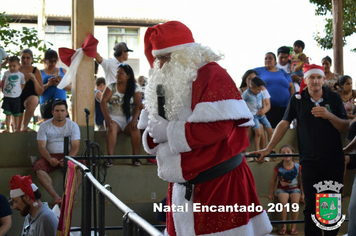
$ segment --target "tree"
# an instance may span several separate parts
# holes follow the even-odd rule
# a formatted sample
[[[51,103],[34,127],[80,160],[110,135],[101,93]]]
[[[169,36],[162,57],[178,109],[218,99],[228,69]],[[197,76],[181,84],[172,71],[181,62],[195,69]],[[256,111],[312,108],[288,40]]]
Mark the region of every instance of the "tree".
[[[356,32],[356,0],[342,0],[343,16],[343,37],[344,45],[346,45],[346,37],[350,36]],[[314,37],[314,38],[320,46],[324,49],[333,49],[333,34],[332,21],[332,17],[328,17],[325,21],[326,21],[325,28],[324,30],[326,34],[323,38],[318,32]],[[317,5],[316,15],[332,16],[332,0],[310,0],[310,2]],[[351,50],[356,52],[356,47]]]
[[[38,38],[37,29],[24,27],[20,30],[12,29],[9,24],[13,22],[11,18],[4,13],[0,13],[0,47],[4,48],[6,52],[10,54],[10,55],[19,56],[21,52],[24,48],[29,48],[31,49],[36,48],[37,50],[34,50],[34,63],[39,62],[41,56],[36,55],[36,51],[39,51],[42,55],[47,49],[46,43],[52,44]]]

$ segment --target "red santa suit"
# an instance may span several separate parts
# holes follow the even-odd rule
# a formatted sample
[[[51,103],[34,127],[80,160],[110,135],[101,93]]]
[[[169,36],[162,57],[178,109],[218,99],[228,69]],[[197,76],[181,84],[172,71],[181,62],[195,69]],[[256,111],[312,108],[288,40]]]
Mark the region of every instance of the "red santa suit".
[[[248,166],[244,157],[241,163],[234,170],[208,181],[193,185],[192,195],[188,201],[185,196],[187,188],[181,184],[195,178],[200,173],[228,160],[248,147],[249,143],[246,131],[246,127],[253,125],[252,116],[246,104],[241,98],[236,85],[226,71],[213,61],[202,66],[198,71],[197,77],[192,84],[189,99],[179,113],[177,120],[169,120],[167,128],[167,142],[155,144],[146,129],[143,136],[143,143],[145,150],[149,153],[156,154],[159,177],[170,182],[167,197],[167,206],[184,207],[179,213],[172,208],[167,213],[167,226],[166,233],[171,236],[192,236],[196,235],[233,236],[261,236],[271,232],[272,228],[268,217],[259,202],[252,173]],[[240,206],[255,206],[253,211],[241,210]],[[226,206],[235,206],[234,211],[227,211]],[[202,212],[203,205],[212,210],[208,212]],[[259,206],[259,211],[254,210]]]

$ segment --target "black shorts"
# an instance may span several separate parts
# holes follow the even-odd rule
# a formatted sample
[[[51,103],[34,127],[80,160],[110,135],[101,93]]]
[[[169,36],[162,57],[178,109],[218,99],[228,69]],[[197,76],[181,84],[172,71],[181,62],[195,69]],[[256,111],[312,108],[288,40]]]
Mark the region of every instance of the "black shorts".
[[[4,109],[4,114],[8,115],[19,116],[21,115],[21,98],[19,97],[15,98],[9,97],[4,97],[3,103],[2,106],[3,111]]]

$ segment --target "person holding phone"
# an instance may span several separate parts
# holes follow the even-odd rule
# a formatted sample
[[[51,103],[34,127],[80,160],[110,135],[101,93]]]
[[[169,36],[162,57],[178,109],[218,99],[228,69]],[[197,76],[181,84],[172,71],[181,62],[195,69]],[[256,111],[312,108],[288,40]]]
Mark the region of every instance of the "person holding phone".
[[[69,85],[64,89],[60,89],[56,87],[60,82],[66,72],[66,69],[56,67],[58,60],[58,56],[57,52],[49,48],[45,53],[44,59],[45,69],[41,70],[42,77],[43,81],[44,91],[40,97],[41,111],[41,116],[44,121],[53,117],[52,112],[52,105],[55,99],[61,99],[66,100],[67,97],[66,92],[71,90],[71,85]]]

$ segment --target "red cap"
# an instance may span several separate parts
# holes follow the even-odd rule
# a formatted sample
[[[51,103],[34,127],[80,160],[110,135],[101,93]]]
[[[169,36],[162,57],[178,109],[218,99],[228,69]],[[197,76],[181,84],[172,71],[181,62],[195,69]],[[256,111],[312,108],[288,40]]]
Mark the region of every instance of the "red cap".
[[[152,69],[153,68],[154,58],[158,55],[163,55],[185,47],[191,44],[195,43],[192,33],[188,27],[182,23],[177,21],[170,21],[163,24],[156,25],[147,29],[144,40],[145,44],[145,54],[149,63]]]
[[[304,79],[308,77],[309,75],[314,74],[318,74],[323,76],[324,77],[325,77],[324,68],[325,67],[313,64],[304,64],[303,71],[304,71],[303,78],[301,82],[300,87],[299,94],[301,94],[303,89],[304,89],[306,85],[304,81]]]
[[[19,175],[15,175],[11,178],[10,183],[10,189],[11,187],[10,193],[10,197],[13,198],[25,195],[26,194],[32,198],[35,202],[34,192],[38,189],[36,185],[32,182],[30,174],[29,176],[23,176],[23,177]]]

